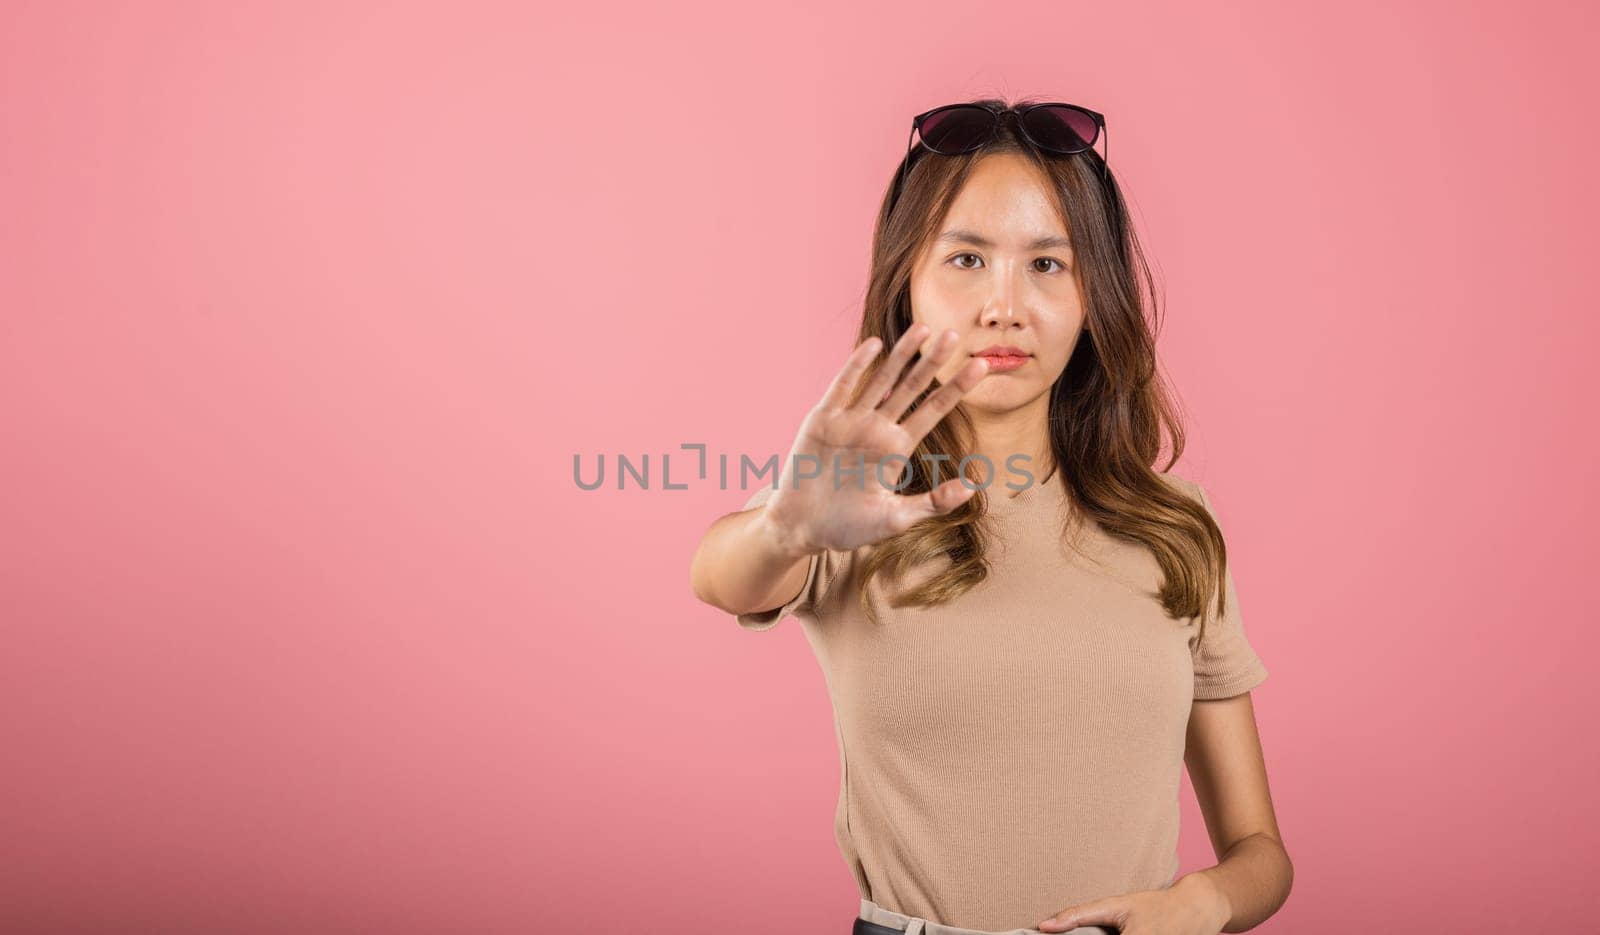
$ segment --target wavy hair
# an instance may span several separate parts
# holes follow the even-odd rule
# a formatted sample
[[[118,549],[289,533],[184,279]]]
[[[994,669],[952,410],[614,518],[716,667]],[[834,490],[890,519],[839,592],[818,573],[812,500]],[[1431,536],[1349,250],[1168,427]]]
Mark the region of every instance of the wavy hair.
[[[857,343],[875,335],[889,349],[911,325],[910,282],[913,265],[940,225],[976,162],[992,152],[1021,153],[1048,176],[1072,241],[1086,311],[1086,331],[1050,392],[1048,432],[1056,470],[1075,515],[1094,519],[1108,534],[1148,546],[1166,577],[1158,596],[1169,617],[1199,617],[1201,640],[1213,594],[1216,616],[1225,613],[1226,548],[1220,531],[1205,506],[1163,479],[1153,466],[1160,456],[1163,426],[1172,440],[1165,473],[1184,449],[1184,431],[1159,371],[1154,345],[1161,315],[1152,277],[1113,173],[1102,182],[1103,159],[1093,149],[1067,156],[1039,151],[1020,134],[1015,114],[1007,111],[992,142],[961,156],[908,153],[895,172],[908,171],[897,200],[892,181],[878,212],[872,244],[870,276]],[[947,559],[950,567],[892,598],[890,606],[930,606],[951,600],[987,578],[986,531],[980,522],[989,496],[983,488],[949,514],[928,518],[872,548],[863,562],[861,604],[867,619],[876,622],[865,584],[880,573],[897,580],[925,561]],[[906,468],[905,492],[922,493],[934,487],[928,456],[943,455],[959,465],[973,437],[971,419],[960,404],[921,440]],[[862,390],[888,356],[881,353],[857,385]],[[912,403],[913,412],[939,384],[937,380]],[[972,102],[1002,110],[1004,101],[982,98]]]

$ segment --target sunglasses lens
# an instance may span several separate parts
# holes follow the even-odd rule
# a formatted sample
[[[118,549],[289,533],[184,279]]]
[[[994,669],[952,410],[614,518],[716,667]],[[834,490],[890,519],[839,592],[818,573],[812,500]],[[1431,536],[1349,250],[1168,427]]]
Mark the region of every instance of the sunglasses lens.
[[[1047,106],[1030,110],[1024,118],[1024,127],[1035,143],[1042,147],[1063,153],[1072,153],[1084,151],[1092,146],[1098,134],[1098,122],[1089,114],[1079,109],[1063,106]]]
[[[983,144],[989,137],[995,125],[995,115],[983,107],[962,105],[945,109],[926,117],[918,130],[924,144],[934,151],[946,155],[958,155],[972,150]]]

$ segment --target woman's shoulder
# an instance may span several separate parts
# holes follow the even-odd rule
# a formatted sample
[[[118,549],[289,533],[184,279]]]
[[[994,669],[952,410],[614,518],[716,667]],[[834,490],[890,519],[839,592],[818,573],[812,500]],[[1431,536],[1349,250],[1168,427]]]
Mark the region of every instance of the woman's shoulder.
[[[1157,472],[1157,476],[1173,487],[1191,498],[1203,502],[1204,498],[1203,490],[1198,483],[1174,471]]]

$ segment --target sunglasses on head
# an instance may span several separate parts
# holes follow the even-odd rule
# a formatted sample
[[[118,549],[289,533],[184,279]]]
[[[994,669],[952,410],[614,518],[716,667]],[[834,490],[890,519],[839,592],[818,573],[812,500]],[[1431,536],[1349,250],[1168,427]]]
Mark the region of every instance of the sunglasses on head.
[[[1005,115],[1014,113],[1022,136],[1041,151],[1062,155],[1069,155],[1090,150],[1106,126],[1104,115],[1080,106],[1058,102],[1050,102],[1003,108],[971,103],[945,105],[915,116],[908,140],[907,154],[897,178],[893,200],[897,200],[916,152],[910,141],[919,135],[924,149],[944,155],[960,155],[978,149],[994,138]],[[1108,139],[1106,157],[1102,164],[1103,181],[1108,163]]]

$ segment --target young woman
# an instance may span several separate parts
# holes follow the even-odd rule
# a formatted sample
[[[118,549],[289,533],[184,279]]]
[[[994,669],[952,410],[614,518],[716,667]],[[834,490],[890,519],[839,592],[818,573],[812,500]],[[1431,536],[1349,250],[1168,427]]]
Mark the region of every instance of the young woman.
[[[1183,433],[1162,386],[1146,306],[1159,329],[1153,284],[1116,184],[1094,148],[1104,117],[1075,105],[987,100],[938,108],[913,119],[920,142],[903,160],[877,216],[870,282],[857,346],[804,421],[774,483],[708,529],[691,567],[695,594],[755,631],[798,617],[822,667],[834,707],[841,771],[835,837],[862,895],[854,933],[1122,932],[1126,935],[1211,935],[1253,928],[1286,900],[1293,872],[1275,821],[1249,693],[1268,673],[1244,634],[1222,534],[1202,487],[1169,471],[1183,451]],[[1187,765],[1219,864],[1178,878],[1179,773]],[[1157,471],[1163,425],[1171,438],[1171,458]]]

